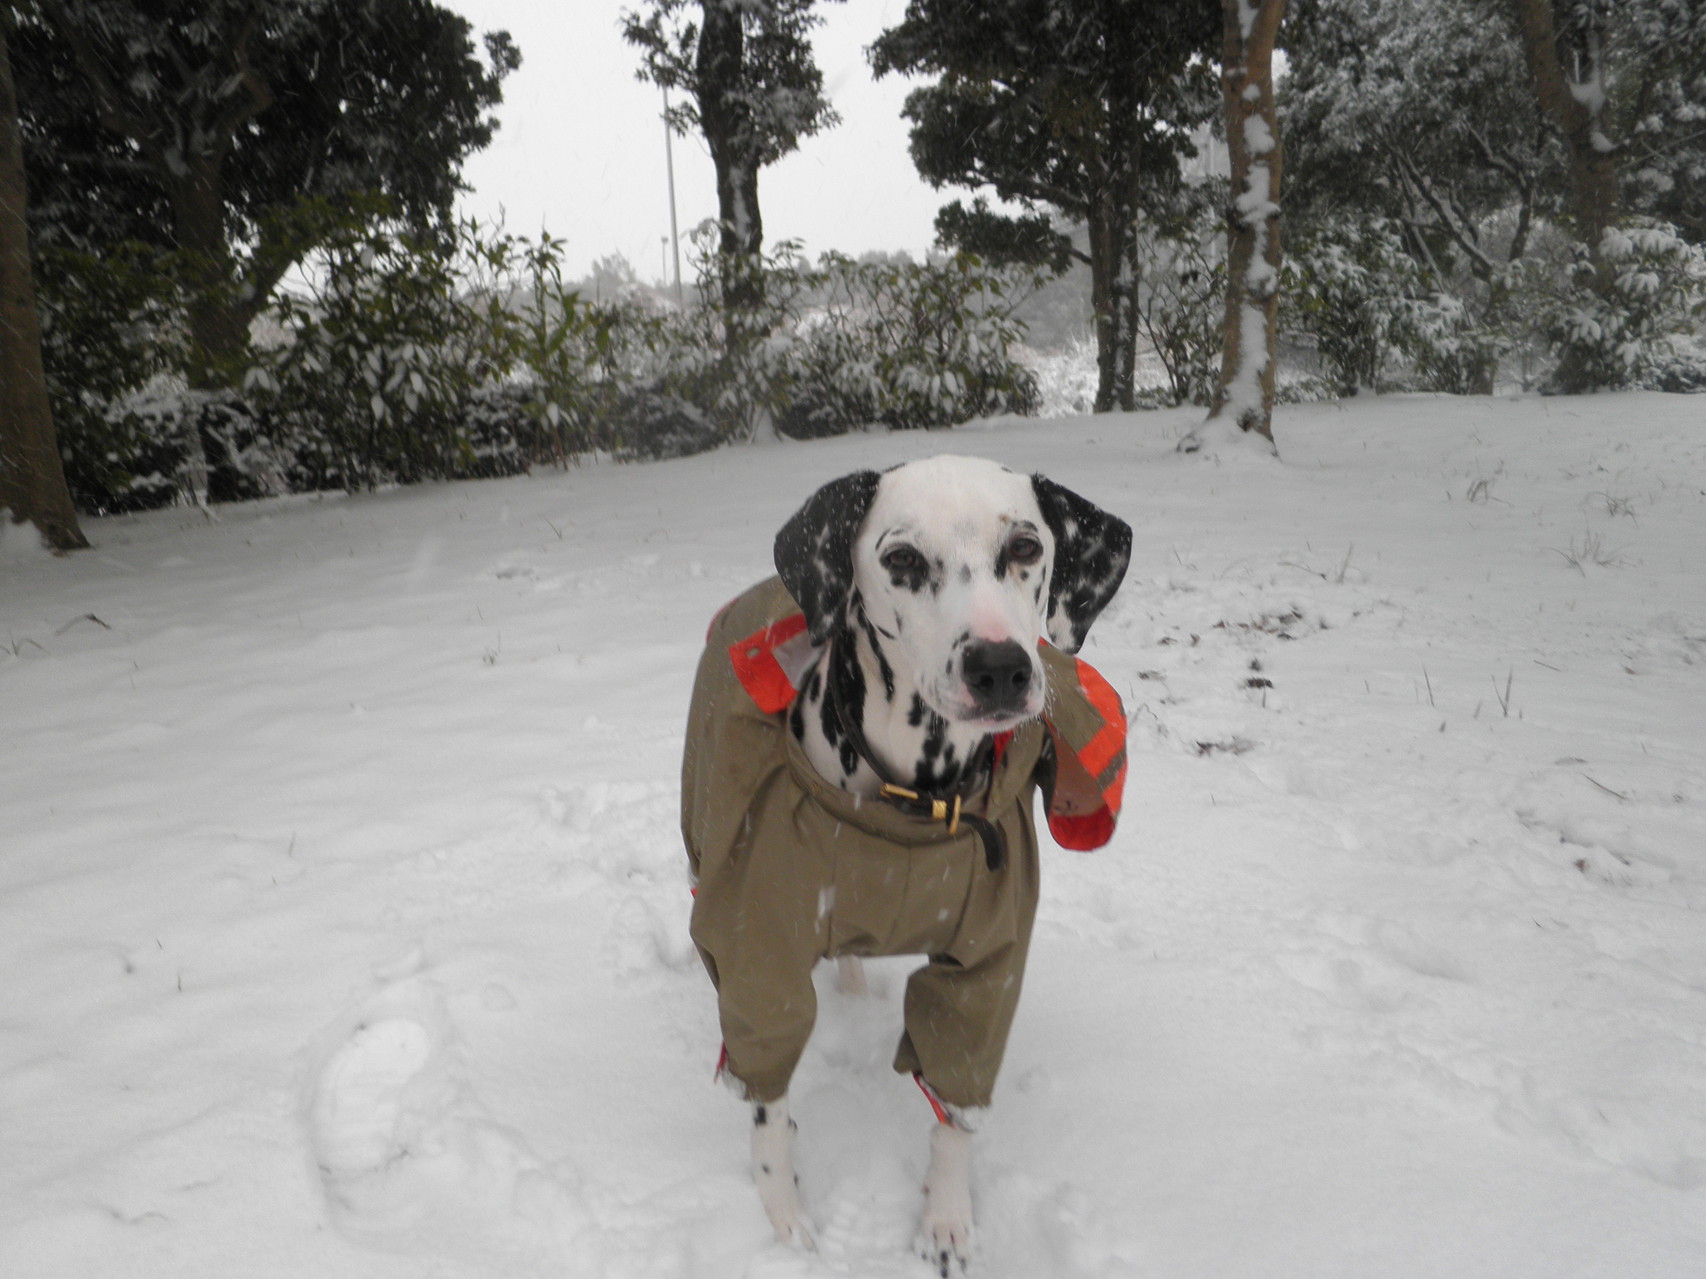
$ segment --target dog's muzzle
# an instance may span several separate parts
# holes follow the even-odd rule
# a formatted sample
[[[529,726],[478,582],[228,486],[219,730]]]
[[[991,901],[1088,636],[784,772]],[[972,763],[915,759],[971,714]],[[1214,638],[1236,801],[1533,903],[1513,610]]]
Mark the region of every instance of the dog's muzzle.
[[[962,678],[978,710],[986,716],[1023,714],[1035,675],[1031,654],[1015,640],[972,644],[964,652],[961,664]]]

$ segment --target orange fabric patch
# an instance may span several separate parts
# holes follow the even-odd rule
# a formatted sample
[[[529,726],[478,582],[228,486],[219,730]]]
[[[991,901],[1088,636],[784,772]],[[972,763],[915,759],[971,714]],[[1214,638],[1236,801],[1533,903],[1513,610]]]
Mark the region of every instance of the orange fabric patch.
[[[1103,793],[1104,800],[1111,814],[1118,814],[1123,800],[1123,788],[1127,773],[1127,763],[1122,761],[1113,779]]]
[[[1080,687],[1095,710],[1108,722],[1119,724],[1123,731],[1125,723],[1122,705],[1117,694],[1096,669],[1081,659],[1074,658],[1075,668]]]
[[[1099,776],[1107,766],[1124,748],[1127,728],[1119,696],[1095,668],[1081,660],[1076,660],[1076,672],[1080,687],[1093,708],[1104,719],[1104,725],[1079,754],[1079,761],[1092,776]],[[1123,789],[1125,767],[1122,762],[1119,773],[1103,794],[1116,814]]]
[[[1058,815],[1050,812],[1047,819],[1050,831],[1056,843],[1064,848],[1075,851],[1090,851],[1101,847],[1109,841],[1115,829],[1114,813],[1105,806],[1092,814],[1081,816]]]
[[[738,680],[760,710],[767,714],[776,714],[787,708],[797,691],[775,658],[773,649],[805,631],[807,622],[802,614],[792,614],[729,646],[730,661]]]
[[[1092,777],[1098,777],[1124,747],[1126,736],[1125,724],[1122,720],[1118,722],[1105,722],[1088,744],[1078,754],[1079,762]]]

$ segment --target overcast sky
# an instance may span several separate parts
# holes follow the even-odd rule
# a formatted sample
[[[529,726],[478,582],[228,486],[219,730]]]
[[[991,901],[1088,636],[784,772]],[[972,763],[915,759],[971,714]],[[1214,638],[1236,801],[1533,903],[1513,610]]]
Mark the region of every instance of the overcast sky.
[[[567,242],[568,271],[581,276],[595,259],[619,251],[646,280],[663,278],[669,211],[660,90],[635,78],[639,53],[619,37],[620,14],[642,0],[441,0],[470,19],[477,31],[507,28],[523,55],[523,66],[505,82],[500,128],[491,147],[469,159],[463,177],[474,190],[464,198],[463,211],[488,220],[502,213],[509,231],[532,236],[541,226]],[[909,85],[893,77],[874,83],[863,51],[883,28],[901,21],[906,0],[850,0],[821,7],[826,23],[815,34],[817,58],[830,97],[843,122],[760,174],[760,194],[767,244],[783,238],[800,239],[811,256],[832,248],[855,254],[874,249],[906,249],[918,257],[931,244],[934,211],[956,193],[933,191],[918,179],[906,150],[906,124],[898,115]],[[677,211],[684,245],[688,229],[717,213],[712,165],[702,139],[692,134],[674,142]]]

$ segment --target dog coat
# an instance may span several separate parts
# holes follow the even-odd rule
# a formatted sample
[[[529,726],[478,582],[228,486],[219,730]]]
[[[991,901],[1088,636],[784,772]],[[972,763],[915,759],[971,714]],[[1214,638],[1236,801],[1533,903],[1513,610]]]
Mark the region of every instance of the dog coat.
[[[717,992],[728,1070],[755,1102],[783,1096],[816,1019],[812,967],[833,955],[926,955],[929,961],[909,978],[896,1070],[918,1073],[945,1102],[962,1108],[988,1105],[1016,1007],[1039,891],[1039,864],[1031,798],[1040,784],[1045,792],[1050,831],[1062,846],[1088,851],[1108,842],[1119,811],[1125,773],[1125,720],[1119,697],[1088,664],[1044,644],[1048,691],[1043,717],[1003,736],[988,790],[965,808],[998,828],[1005,848],[996,869],[975,830],[912,814],[886,801],[853,796],[818,775],[785,723],[798,678],[815,658],[800,610],[778,579],[769,579],[740,596],[714,619],[697,673],[687,726],[682,789],[682,830],[695,885],[691,935]]]

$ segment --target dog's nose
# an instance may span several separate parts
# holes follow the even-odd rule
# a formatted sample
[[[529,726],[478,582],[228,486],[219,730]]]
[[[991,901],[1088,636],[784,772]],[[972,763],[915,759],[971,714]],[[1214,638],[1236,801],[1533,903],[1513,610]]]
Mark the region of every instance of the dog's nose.
[[[1022,645],[1012,640],[974,644],[966,649],[961,663],[964,682],[980,706],[986,709],[1016,708],[1024,699],[1031,685],[1033,671],[1030,656]]]

